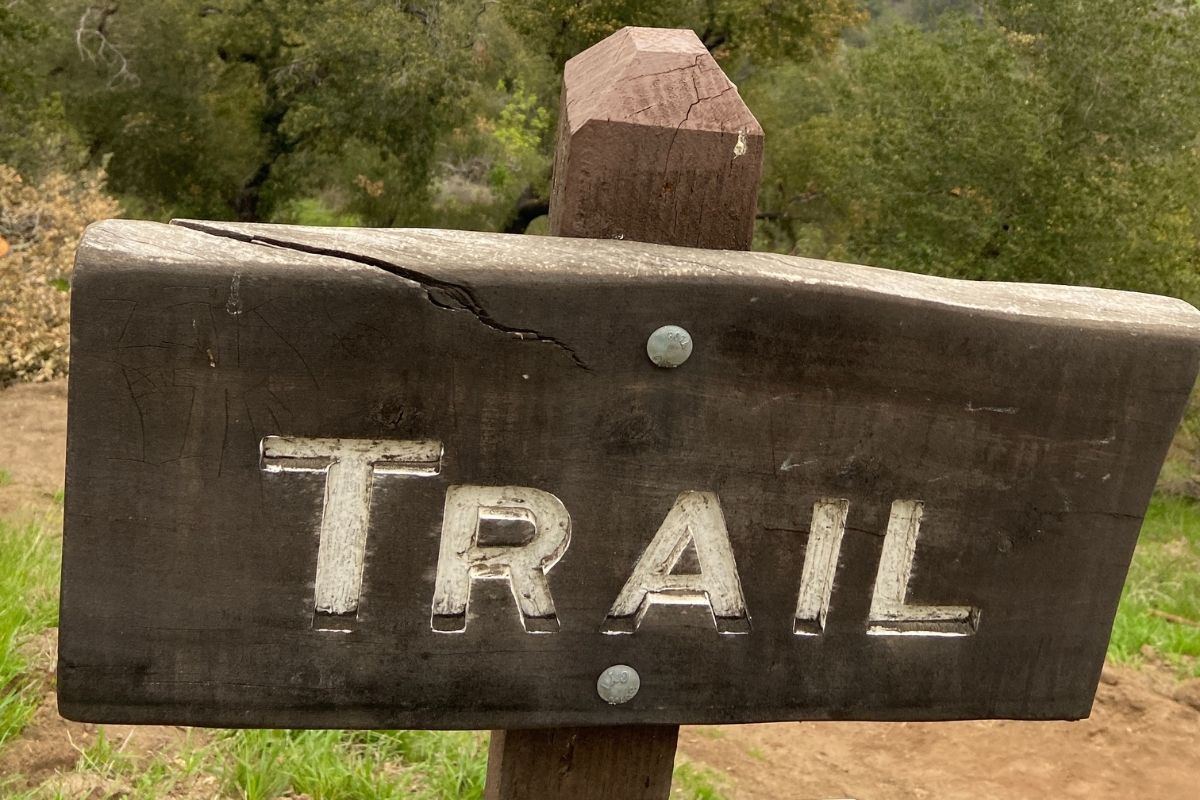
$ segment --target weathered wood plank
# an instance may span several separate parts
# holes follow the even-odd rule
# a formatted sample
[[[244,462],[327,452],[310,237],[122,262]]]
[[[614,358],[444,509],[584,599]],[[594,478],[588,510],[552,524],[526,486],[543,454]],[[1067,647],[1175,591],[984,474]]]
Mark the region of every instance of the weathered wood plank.
[[[74,291],[59,691],[63,714],[76,719],[216,725],[501,728],[818,719],[1074,718],[1088,714],[1122,582],[1153,483],[1197,372],[1200,313],[1178,300],[1088,289],[969,283],[763,254],[712,252],[635,243],[425,231],[341,231],[230,224],[106,222],[90,229],[80,249]],[[527,628],[506,579],[474,580],[461,633],[435,630],[433,605],[447,490],[467,485],[522,487],[553,495],[570,515],[570,542],[544,574],[558,627],[551,633]],[[747,612],[749,633],[720,632],[707,607],[653,603],[632,634],[604,634],[606,620],[639,559],[681,495],[706,491],[718,497]],[[362,440],[400,448],[375,453],[360,590],[353,614],[342,600],[321,609],[316,588],[328,470],[275,468],[268,437],[292,437],[329,452],[329,441]],[[646,336],[665,322],[686,327],[696,345],[679,369],[656,369],[645,356]],[[610,706],[596,694],[599,674],[615,663],[636,668],[642,688],[629,702]],[[538,521],[492,511],[479,546],[519,546]],[[972,608],[969,630],[944,629],[922,610]],[[908,620],[897,620],[896,593],[877,592],[906,570]],[[838,531],[843,500],[845,525],[835,557],[829,535],[809,558],[810,529]],[[690,551],[678,554],[682,571],[696,571]],[[899,554],[879,569],[889,540]]]

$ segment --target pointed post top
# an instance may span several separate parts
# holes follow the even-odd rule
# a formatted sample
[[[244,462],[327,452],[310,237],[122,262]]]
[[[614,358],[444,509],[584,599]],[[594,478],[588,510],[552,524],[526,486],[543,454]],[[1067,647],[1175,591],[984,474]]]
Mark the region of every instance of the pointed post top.
[[[734,86],[693,31],[626,27],[566,62],[550,213],[551,229],[555,235],[626,239],[716,249],[750,249],[763,153],[763,131]]]
[[[626,27],[568,61],[564,71],[567,105],[573,133],[589,121],[622,122],[651,126],[662,125],[695,130],[743,131],[748,135],[762,136],[761,128],[738,94],[737,90],[693,31]]]

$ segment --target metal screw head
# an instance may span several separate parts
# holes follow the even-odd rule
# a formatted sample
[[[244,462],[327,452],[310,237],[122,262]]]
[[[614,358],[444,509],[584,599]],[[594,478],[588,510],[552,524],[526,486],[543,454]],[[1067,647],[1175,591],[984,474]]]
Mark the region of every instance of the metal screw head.
[[[597,681],[597,690],[600,697],[608,703],[614,705],[625,703],[634,697],[640,689],[640,677],[635,669],[627,665],[617,664],[609,667],[602,672]]]
[[[691,335],[684,329],[675,325],[665,325],[654,331],[648,339],[646,347],[647,353],[651,361],[657,366],[665,368],[672,368],[680,366],[690,357],[693,347],[693,341]]]

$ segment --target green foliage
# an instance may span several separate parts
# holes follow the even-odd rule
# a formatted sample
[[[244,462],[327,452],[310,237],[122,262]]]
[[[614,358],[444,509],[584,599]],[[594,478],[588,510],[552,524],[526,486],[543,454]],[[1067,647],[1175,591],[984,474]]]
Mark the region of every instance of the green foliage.
[[[14,97],[31,75],[31,71],[26,60],[30,50],[29,46],[39,38],[40,31],[31,18],[22,13],[24,9],[19,4],[7,5],[0,5],[0,96]],[[20,110],[20,106],[14,103],[13,110]]]
[[[47,89],[44,71],[44,53],[51,38],[51,28],[46,22],[36,0],[9,0],[0,4],[0,161],[21,170],[32,177],[40,177],[44,166],[59,166],[65,163],[78,164],[80,144],[65,122],[60,97]]]
[[[1085,284],[1196,296],[1199,243],[1200,165],[1196,150],[1200,116],[1200,12],[1163,13],[1158,3],[1096,0],[1079,4],[992,3],[984,17],[951,18],[929,32],[898,24],[831,62],[775,69],[751,86],[749,102],[761,112],[770,150],[762,202],[768,220],[760,232],[760,246],[929,273],[975,278]]]
[[[1149,656],[1162,659],[1174,666],[1181,674],[1200,678],[1200,503],[1187,497],[1156,497],[1150,505],[1114,624],[1109,650],[1110,657],[1121,662],[1137,662]]]
[[[58,55],[52,67],[72,124],[82,132],[94,156],[109,155],[110,186],[119,193],[136,196],[154,216],[189,215],[266,219],[293,200],[331,188],[341,191],[348,211],[375,225],[418,220],[425,210],[439,132],[466,113],[456,101],[476,73],[472,47],[481,2],[406,4],[369,0],[220,0],[200,6],[183,0],[158,0],[154,3],[97,5],[80,19],[74,3],[57,0]]]
[[[552,146],[552,113],[520,78],[509,83],[500,80],[492,89],[478,89],[473,97],[482,113],[458,129],[443,143],[441,153],[442,173],[435,182],[434,214],[455,229],[502,230],[523,194],[545,196],[549,190],[550,166],[547,154]]]
[[[518,159],[536,154],[537,148],[544,140],[549,128],[550,115],[547,109],[538,105],[536,97],[526,91],[519,79],[515,84],[509,100],[501,111],[494,132],[494,136],[504,148],[511,158]],[[497,88],[502,92],[504,87],[502,82]]]
[[[337,210],[340,204],[327,202],[318,197],[304,197],[287,200],[276,212],[274,221],[287,224],[333,227],[355,227],[361,225],[361,221],[355,214]]]
[[[1158,480],[1156,491],[1165,496],[1189,498],[1200,501],[1200,385],[1198,385],[1184,414],[1169,451]]]
[[[491,3],[486,0],[430,0],[417,4],[384,0],[219,0],[199,5],[183,0],[124,3],[112,0],[81,6],[73,0],[47,0],[39,11],[30,0],[15,0],[0,11],[1,87],[17,112],[0,123],[0,160],[16,163],[33,175],[48,167],[104,166],[112,189],[132,215],[163,219],[175,216],[291,221],[322,208],[336,218],[374,226],[435,224],[496,229],[506,227],[522,203],[547,195],[561,62],[625,24],[692,26],[719,54],[744,60],[805,57],[833,46],[841,30],[861,20],[855,0],[825,0],[783,5],[767,0],[610,0]]]
[[[57,579],[59,567],[59,547],[50,530],[59,520],[50,518],[20,525],[0,518],[0,748],[10,738],[19,733],[36,707],[40,688],[39,681],[28,673],[29,664],[22,648],[32,636],[52,624],[57,615]]]
[[[505,17],[536,52],[545,53],[559,70],[566,60],[626,25],[693,29],[718,57],[803,60],[833,48],[841,32],[864,22],[865,16],[856,0],[812,0],[782,3],[777,0],[666,0],[657,3],[644,0],[544,0],[536,4],[525,0],[501,0]]]
[[[705,39],[707,45],[719,41],[730,50],[731,55],[763,62],[782,60],[802,62],[816,55],[832,52],[842,33],[862,23],[865,19],[858,2],[851,0],[814,0],[782,3],[775,0],[725,0],[721,2],[703,4],[710,10],[711,18]]]

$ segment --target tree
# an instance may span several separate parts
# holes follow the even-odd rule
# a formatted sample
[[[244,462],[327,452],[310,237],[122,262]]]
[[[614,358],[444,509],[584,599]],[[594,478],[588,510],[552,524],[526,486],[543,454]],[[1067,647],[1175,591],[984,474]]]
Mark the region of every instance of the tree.
[[[45,67],[53,86],[62,93],[70,124],[82,135],[92,163],[107,162],[110,183],[135,214],[160,217],[182,215],[296,221],[316,217],[382,225],[432,223],[519,230],[545,204],[561,62],[625,24],[694,26],[722,57],[747,64],[807,56],[830,47],[841,30],[859,19],[855,0],[816,0],[782,5],[765,0],[610,0],[489,3],[485,0],[214,0],[201,6],[184,0],[95,0],[81,7],[75,0],[49,0],[57,55]]]
[[[505,16],[533,49],[548,56],[559,71],[565,61],[620,28],[629,25],[653,27],[691,28],[717,57],[752,58],[759,60],[805,60],[815,53],[825,53],[835,46],[842,32],[861,23],[867,17],[857,0],[795,0],[786,3],[775,0],[664,0],[655,3],[644,0],[544,0],[535,4],[526,0],[502,0]]]
[[[763,110],[769,145],[761,246],[918,271],[963,277],[1091,284],[1195,296],[1200,245],[1200,172],[1196,131],[1200,129],[1200,14],[1194,6],[1141,0],[1092,0],[1088,3],[1039,4],[1014,1],[986,3],[983,15],[945,21],[930,32],[897,25],[825,65],[780,67],[751,88],[751,106]],[[786,97],[804,98],[789,107]]]
[[[30,44],[38,38],[37,28],[29,18],[24,15],[19,4],[0,4],[0,97],[5,99],[6,114],[0,121],[0,136],[9,137],[15,135],[15,114],[26,111],[28,102],[28,84],[32,76],[28,61]]]
[[[73,20],[73,4],[61,3],[57,28],[73,25],[72,42],[61,41],[56,71],[71,121],[82,133],[95,160],[108,154],[111,188],[140,199],[149,215],[186,214],[264,219],[287,214],[290,202],[333,186],[346,209],[377,225],[417,220],[426,204],[438,136],[467,114],[456,102],[473,80],[475,32],[483,2],[396,3],[379,0],[218,0],[202,5],[179,0],[134,3],[106,0]]]
[[[0,123],[0,162],[28,168],[61,159],[68,147],[69,134],[62,122],[61,106],[56,96],[47,94],[43,75],[39,71],[39,54],[47,39],[48,29],[38,18],[34,4],[28,0],[0,0]]]

